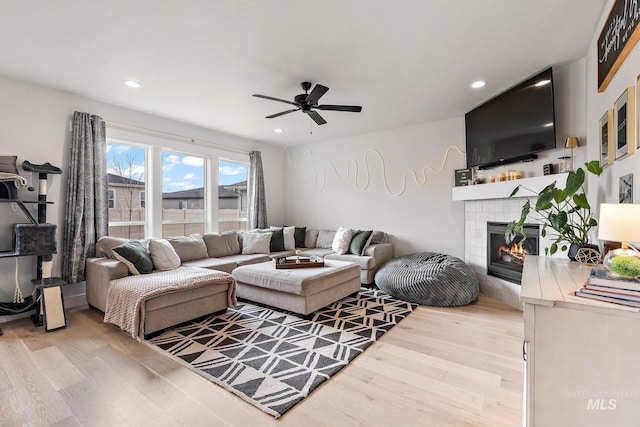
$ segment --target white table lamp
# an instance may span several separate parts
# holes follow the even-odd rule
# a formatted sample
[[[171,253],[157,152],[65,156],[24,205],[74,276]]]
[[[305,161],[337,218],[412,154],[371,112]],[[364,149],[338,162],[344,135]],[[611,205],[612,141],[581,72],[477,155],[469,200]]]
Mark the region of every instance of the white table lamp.
[[[640,252],[634,248],[629,246],[629,242],[640,242],[640,204],[601,204],[598,228],[598,239],[607,241],[620,242],[622,247],[608,252],[603,261],[604,266],[613,273],[623,277],[640,277]]]

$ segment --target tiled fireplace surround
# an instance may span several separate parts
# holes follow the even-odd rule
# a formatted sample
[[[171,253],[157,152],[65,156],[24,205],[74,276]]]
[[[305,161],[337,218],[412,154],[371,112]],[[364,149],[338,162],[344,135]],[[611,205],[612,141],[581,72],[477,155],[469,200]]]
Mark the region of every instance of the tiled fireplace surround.
[[[464,200],[465,208],[465,261],[477,274],[480,284],[481,293],[516,308],[522,308],[519,300],[520,294],[520,285],[487,275],[487,222],[509,222],[520,217],[521,209],[527,198],[508,198],[511,192],[517,184],[522,184],[535,191],[539,191],[554,180],[561,182],[567,178],[565,174],[541,177],[491,184],[484,184],[465,188],[463,187],[453,188],[453,200]],[[544,255],[544,248],[549,246],[549,239],[540,238],[539,243],[540,253]],[[532,206],[536,202],[532,198]],[[526,192],[522,195],[531,194]]]

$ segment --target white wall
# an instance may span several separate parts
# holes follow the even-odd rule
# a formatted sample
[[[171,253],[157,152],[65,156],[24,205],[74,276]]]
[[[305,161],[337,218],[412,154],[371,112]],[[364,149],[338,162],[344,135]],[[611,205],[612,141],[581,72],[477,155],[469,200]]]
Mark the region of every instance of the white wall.
[[[342,226],[360,229],[375,229],[389,233],[394,244],[396,256],[419,251],[436,251],[464,258],[464,202],[451,202],[451,189],[454,183],[454,170],[465,166],[465,157],[460,151],[465,146],[463,117],[447,120],[296,147],[288,150],[290,158],[286,173],[286,191],[291,197],[286,197],[286,223],[309,227],[335,229]]]
[[[588,141],[587,151],[590,159],[598,159],[600,154],[599,143],[599,120],[608,109],[612,108],[615,102],[627,87],[636,85],[637,77],[640,72],[640,46],[636,45],[617,72],[605,91],[600,94],[597,90],[597,39],[613,4],[613,0],[609,0],[602,15],[586,56],[587,137]],[[618,203],[619,177],[633,172],[635,179],[633,197],[633,203],[640,203],[640,153],[636,153],[625,158],[615,161],[613,165],[606,169],[599,179],[590,179],[590,188],[598,188],[597,192],[589,191],[590,202],[596,207],[601,203]],[[638,129],[639,123],[636,115],[635,121],[636,131],[635,142],[637,147]]]
[[[47,208],[47,222],[58,225],[58,250],[62,248],[62,224],[70,142],[70,123],[74,110],[100,115],[103,119],[200,139],[249,151],[254,149],[262,151],[267,193],[268,215],[276,224],[284,221],[284,195],[280,190],[284,181],[284,160],[281,148],[166,119],[40,86],[0,77],[0,114],[2,124],[0,128],[0,155],[17,155],[19,165],[25,160],[38,164],[49,162],[63,169],[63,175],[50,175],[48,199],[56,204]],[[13,296],[15,260],[19,262],[19,282],[25,296],[32,292],[31,280],[35,277],[35,257],[0,258],[0,301],[11,301]],[[177,138],[107,125],[108,134],[132,139],[141,142],[156,142],[177,150],[234,158],[234,152],[226,153],[220,149],[207,147],[206,143],[195,145]],[[11,250],[12,224],[27,222],[21,211],[13,213],[9,204],[2,204],[0,208],[0,250]],[[60,276],[60,253],[54,257],[54,276]],[[37,199],[37,193],[20,190],[20,197]],[[21,174],[29,180],[31,175],[18,168]],[[65,297],[70,292],[75,292],[69,287],[65,287]],[[37,189],[37,176],[33,176],[33,184]]]

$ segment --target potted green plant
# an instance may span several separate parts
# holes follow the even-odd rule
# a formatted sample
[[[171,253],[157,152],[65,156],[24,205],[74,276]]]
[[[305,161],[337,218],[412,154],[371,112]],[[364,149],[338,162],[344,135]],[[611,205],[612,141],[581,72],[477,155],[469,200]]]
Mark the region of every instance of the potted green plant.
[[[512,243],[518,235],[525,236],[524,226],[528,219],[542,224],[541,236],[546,237],[548,233],[552,240],[550,247],[545,248],[545,254],[555,254],[558,250],[565,251],[569,249],[568,257],[575,260],[575,254],[580,247],[591,246],[589,231],[598,224],[596,220],[591,214],[591,208],[584,191],[584,185],[586,174],[584,169],[579,168],[575,171],[569,172],[564,189],[557,187],[555,181],[538,193],[519,185],[511,193],[510,198],[514,196],[523,188],[531,192],[533,197],[537,197],[535,207],[532,212],[530,198],[523,205],[520,218],[508,224],[505,239],[508,244]],[[598,159],[584,164],[587,170],[597,176],[603,172]]]

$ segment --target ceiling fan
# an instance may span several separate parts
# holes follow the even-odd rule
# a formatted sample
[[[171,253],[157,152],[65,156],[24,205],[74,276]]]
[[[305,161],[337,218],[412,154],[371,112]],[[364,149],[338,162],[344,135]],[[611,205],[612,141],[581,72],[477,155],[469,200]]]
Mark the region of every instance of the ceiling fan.
[[[322,125],[328,122],[314,109],[332,111],[361,112],[362,106],[334,105],[318,105],[319,100],[330,88],[317,83],[310,93],[308,92],[312,85],[310,82],[302,82],[301,87],[306,92],[295,96],[294,101],[290,101],[264,95],[252,94],[256,97],[281,102],[293,105],[297,108],[295,108],[264,117],[267,118],[274,118],[296,111],[301,110],[312,118],[317,125]]]

